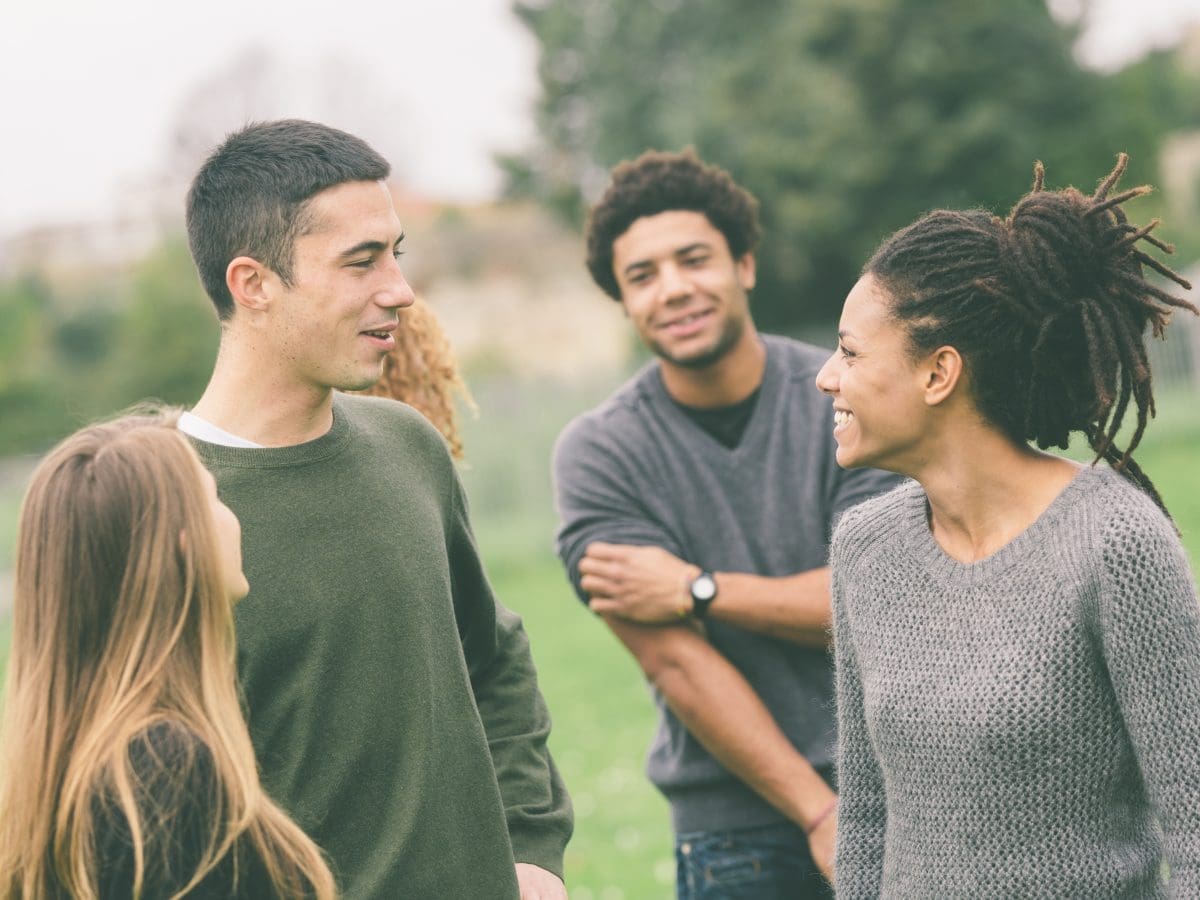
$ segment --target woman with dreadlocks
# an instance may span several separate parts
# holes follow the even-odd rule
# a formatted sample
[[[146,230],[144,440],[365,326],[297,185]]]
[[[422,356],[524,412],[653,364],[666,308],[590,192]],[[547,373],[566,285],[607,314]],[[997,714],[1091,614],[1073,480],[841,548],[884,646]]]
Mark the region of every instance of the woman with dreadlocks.
[[[1142,240],[1169,253],[1172,248],[1127,221],[1121,205],[1148,188],[1112,193],[1127,163],[1125,155],[1093,194],[1044,190],[1040,163],[1033,188],[1003,220],[981,211],[935,211],[892,236],[877,250],[844,304],[837,349],[816,380],[833,399],[838,463],[892,469],[914,480],[843,515],[831,548],[839,730],[839,829],[836,858],[838,895],[850,897],[1200,897],[1200,606],[1186,556],[1157,491],[1131,457],[1154,408],[1143,331],[1160,335],[1173,308],[1197,309],[1144,279],[1146,266],[1189,288],[1184,280],[1139,248]],[[1072,432],[1082,432],[1097,458],[1087,467],[1041,451],[1066,446]],[[1132,403],[1138,422],[1123,450],[1114,441]]]

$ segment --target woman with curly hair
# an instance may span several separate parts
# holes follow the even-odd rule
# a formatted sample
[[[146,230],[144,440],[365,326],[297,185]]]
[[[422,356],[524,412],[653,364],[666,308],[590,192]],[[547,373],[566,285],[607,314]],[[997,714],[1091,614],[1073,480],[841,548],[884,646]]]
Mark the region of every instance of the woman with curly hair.
[[[470,395],[460,375],[451,346],[436,316],[426,302],[418,298],[411,306],[401,312],[401,326],[395,332],[396,347],[385,356],[382,375],[375,385],[362,392],[366,395],[388,397],[411,405],[425,416],[445,438],[454,457],[461,460],[464,452],[455,407],[456,394],[462,397],[470,408],[474,408]]]
[[[1003,220],[983,211],[934,211],[883,242],[844,304],[837,349],[816,379],[833,401],[839,464],[878,467],[910,476],[913,481],[845,513],[831,546],[839,731],[839,829],[835,859],[839,897],[1198,897],[1200,892],[1200,612],[1189,563],[1160,496],[1131,457],[1154,410],[1144,331],[1160,335],[1173,309],[1197,310],[1143,277],[1148,267],[1188,288],[1185,281],[1140,248],[1173,249],[1127,221],[1122,205],[1148,188],[1113,193],[1128,160],[1124,157],[1090,197],[1074,189],[1045,191],[1039,163],[1033,188]],[[1079,432],[1096,457],[1089,467],[1043,451]],[[1115,442],[1131,403],[1138,415],[1123,449]]]
[[[233,604],[249,590],[242,571],[239,520],[217,497],[215,484],[169,413],[132,415],[79,431],[49,453],[34,474],[20,514],[15,579],[13,633],[0,746],[0,898],[332,898],[335,892],[332,875],[316,845],[263,793],[235,682]]]

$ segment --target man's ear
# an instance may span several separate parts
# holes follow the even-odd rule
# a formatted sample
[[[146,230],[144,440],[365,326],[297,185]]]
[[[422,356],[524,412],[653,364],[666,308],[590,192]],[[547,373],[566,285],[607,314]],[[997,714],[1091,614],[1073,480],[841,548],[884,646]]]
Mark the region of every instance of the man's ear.
[[[965,378],[963,360],[957,349],[952,346],[947,345],[938,348],[926,357],[925,363],[922,367],[923,387],[926,405],[933,406],[940,405],[953,395],[961,379]]]
[[[266,310],[270,303],[271,295],[267,282],[274,277],[272,272],[262,263],[248,256],[240,256],[233,259],[227,266],[226,275],[227,286],[236,306],[252,312],[261,312]]]
[[[735,263],[737,270],[739,282],[741,286],[744,290],[749,291],[753,289],[756,283],[756,258],[753,251],[747,251]]]

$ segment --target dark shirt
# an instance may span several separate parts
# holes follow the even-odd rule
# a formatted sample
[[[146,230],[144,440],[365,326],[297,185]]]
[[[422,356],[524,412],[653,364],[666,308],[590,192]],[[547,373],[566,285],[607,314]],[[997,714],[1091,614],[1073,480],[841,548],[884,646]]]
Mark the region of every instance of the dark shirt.
[[[207,844],[218,789],[210,749],[191,732],[179,724],[160,723],[134,737],[129,749],[134,794],[141,819],[145,863],[142,897],[149,899],[171,897],[184,888],[194,875]],[[110,787],[96,799],[95,820],[99,896],[105,900],[132,897],[134,877],[134,854],[129,824]],[[239,898],[270,898],[276,895],[261,860],[242,840],[186,896],[197,900]]]
[[[747,398],[734,404],[712,408],[702,408],[690,406],[672,400],[692,421],[725,447],[731,449],[738,446],[755,409],[760,393],[761,387],[755,389]]]

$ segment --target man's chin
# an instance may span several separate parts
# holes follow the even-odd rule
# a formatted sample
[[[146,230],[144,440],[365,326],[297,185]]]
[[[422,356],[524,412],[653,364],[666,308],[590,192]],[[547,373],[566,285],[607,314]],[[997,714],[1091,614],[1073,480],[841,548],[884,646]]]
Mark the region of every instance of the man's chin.
[[[650,349],[662,360],[679,368],[694,370],[700,370],[710,367],[721,359],[728,353],[730,348],[721,345],[691,350],[687,352],[674,352],[658,344],[651,344]]]
[[[377,383],[382,374],[382,361],[379,368],[373,372],[360,372],[353,375],[348,375],[337,384],[333,385],[334,389],[346,392],[360,392],[369,389]]]
[[[701,370],[708,368],[720,361],[736,347],[743,333],[743,328],[740,324],[730,321],[722,331],[706,343],[689,347],[676,349],[669,348],[656,341],[647,341],[649,349],[663,361],[682,369]]]

